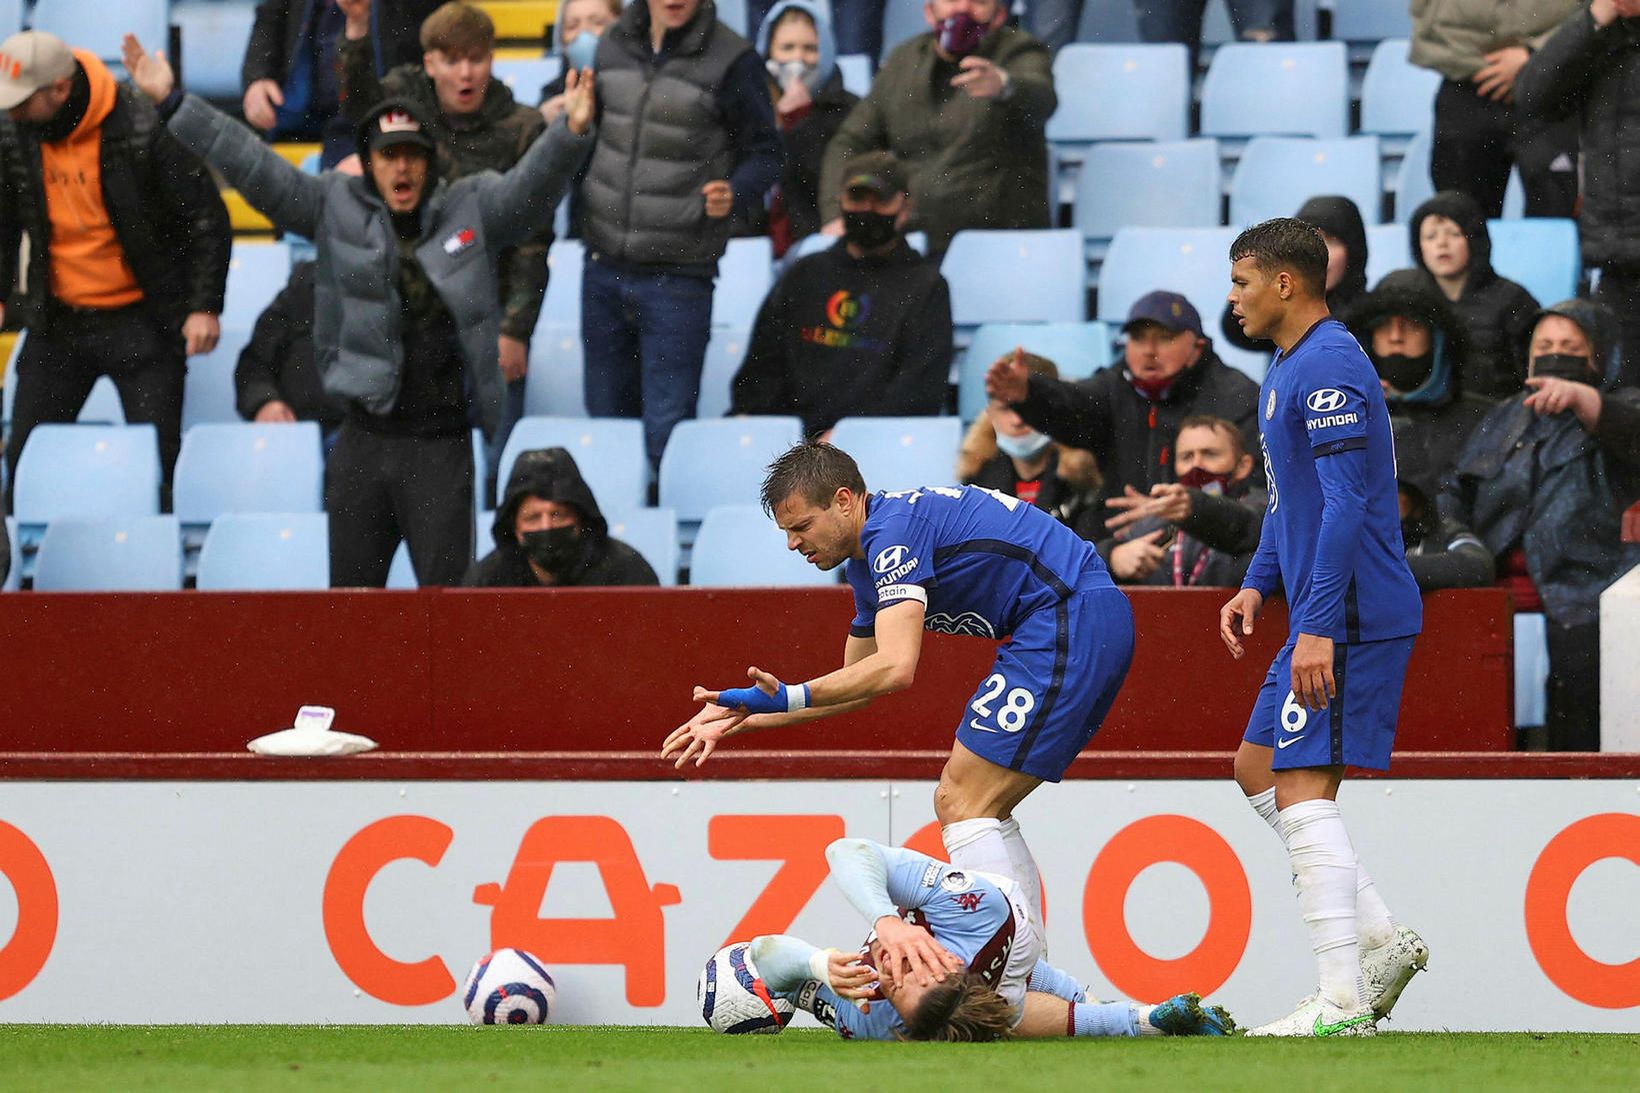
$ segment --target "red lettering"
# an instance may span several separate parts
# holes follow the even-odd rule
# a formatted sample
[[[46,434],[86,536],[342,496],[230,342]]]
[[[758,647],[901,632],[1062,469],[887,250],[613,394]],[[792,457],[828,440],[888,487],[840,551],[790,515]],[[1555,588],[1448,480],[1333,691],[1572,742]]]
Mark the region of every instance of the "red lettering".
[[[18,908],[16,925],[11,938],[0,951],[0,1000],[13,996],[29,985],[43,968],[54,946],[59,914],[58,894],[49,864],[36,845],[18,828],[0,820],[0,874],[5,876],[13,888]]]
[[[785,933],[829,874],[825,847],[845,834],[844,819],[836,815],[738,815],[713,817],[708,824],[709,853],[718,860],[777,860],[783,863],[720,947],[760,935]]]

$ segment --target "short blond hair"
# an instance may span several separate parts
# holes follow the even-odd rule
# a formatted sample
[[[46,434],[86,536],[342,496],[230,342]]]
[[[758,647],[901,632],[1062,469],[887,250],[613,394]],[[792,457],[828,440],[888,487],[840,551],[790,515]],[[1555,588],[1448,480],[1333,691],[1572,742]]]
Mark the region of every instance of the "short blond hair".
[[[1009,1038],[1012,1034],[1015,1011],[979,973],[969,972],[959,977],[953,977],[932,986],[911,1015],[902,1015],[906,1028],[905,1039],[942,1042],[990,1042]]]

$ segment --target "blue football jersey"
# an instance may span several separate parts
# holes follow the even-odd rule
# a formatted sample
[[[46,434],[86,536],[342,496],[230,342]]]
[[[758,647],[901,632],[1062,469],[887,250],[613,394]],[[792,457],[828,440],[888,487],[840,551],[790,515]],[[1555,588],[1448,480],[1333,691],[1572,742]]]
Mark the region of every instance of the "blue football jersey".
[[[1269,596],[1275,589],[1278,576],[1289,604],[1291,634],[1308,633],[1342,642],[1375,641],[1417,634],[1421,628],[1421,597],[1407,566],[1400,525],[1392,432],[1379,378],[1370,360],[1341,321],[1329,318],[1317,324],[1288,352],[1275,354],[1260,391],[1260,444],[1269,485],[1268,507],[1256,556],[1243,583]],[[1331,528],[1330,542],[1322,543],[1324,521]]]
[[[1042,952],[1032,930],[1019,886],[1010,879],[982,872],[967,871],[903,848],[889,854],[888,891],[905,920],[928,929],[944,948],[964,961],[969,972],[981,974],[1020,1015],[1029,977]],[[892,1005],[878,1000],[864,1013],[825,986],[810,980],[801,989],[775,992],[811,1012],[847,1039],[896,1040],[905,1026]]]
[[[1114,587],[1096,549],[1048,513],[1010,495],[969,485],[961,488],[939,487],[871,494],[862,535],[864,559],[849,559],[844,570],[854,593],[856,613],[850,633],[862,637],[874,635],[877,611],[912,598],[925,604],[925,629],[997,639],[1012,633],[1019,622],[1036,610],[1055,605],[1077,589],[1100,583]]]

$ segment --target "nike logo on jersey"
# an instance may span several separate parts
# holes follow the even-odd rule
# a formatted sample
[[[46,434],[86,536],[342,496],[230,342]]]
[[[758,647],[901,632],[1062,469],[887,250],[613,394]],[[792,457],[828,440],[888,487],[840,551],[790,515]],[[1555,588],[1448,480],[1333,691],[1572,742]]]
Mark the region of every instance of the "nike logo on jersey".
[[[982,724],[976,719],[971,719],[969,727],[977,731],[995,733],[1000,731],[994,728],[988,727]]]
[[[1288,746],[1301,740],[1305,737],[1301,735],[1299,736],[1286,737],[1277,741],[1277,745],[1278,749],[1284,749]]]

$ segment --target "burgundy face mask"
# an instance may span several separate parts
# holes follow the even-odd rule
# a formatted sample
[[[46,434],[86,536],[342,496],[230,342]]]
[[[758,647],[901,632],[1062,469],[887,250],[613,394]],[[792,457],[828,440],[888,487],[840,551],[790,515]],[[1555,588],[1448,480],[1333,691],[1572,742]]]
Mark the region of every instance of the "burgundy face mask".
[[[1212,494],[1223,494],[1229,482],[1229,475],[1214,473],[1201,466],[1196,466],[1178,477],[1178,483],[1188,488],[1199,489]]]
[[[958,12],[941,21],[936,29],[938,44],[941,50],[953,58],[959,60],[973,53],[978,47],[988,31],[988,27],[966,12]]]

